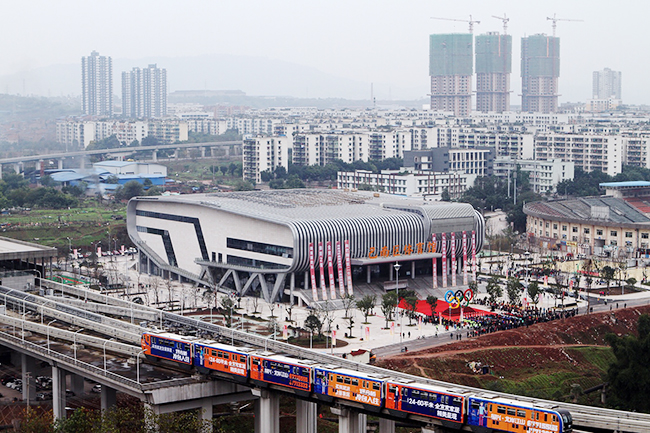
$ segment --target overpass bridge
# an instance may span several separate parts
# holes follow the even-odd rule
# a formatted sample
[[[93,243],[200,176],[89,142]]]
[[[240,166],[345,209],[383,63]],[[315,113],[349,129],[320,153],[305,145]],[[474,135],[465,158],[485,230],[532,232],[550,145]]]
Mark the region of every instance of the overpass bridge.
[[[141,356],[140,333],[146,330],[161,329],[176,333],[197,335],[226,343],[285,354],[317,363],[334,365],[361,372],[445,387],[456,392],[485,392],[480,390],[414,376],[348,360],[291,345],[265,337],[215,325],[201,320],[159,310],[82,288],[42,280],[42,296],[0,286],[0,307],[5,306],[5,314],[0,314],[0,344],[20,354],[24,380],[23,393],[33,397],[35,390],[27,374],[38,359],[52,365],[54,416],[65,417],[65,379],[68,373],[77,384],[86,377],[102,384],[101,404],[103,409],[114,405],[117,391],[139,398],[156,414],[189,409],[201,409],[205,419],[211,419],[213,405],[237,401],[256,400],[256,433],[279,433],[279,394],[292,394],[290,389],[271,387],[267,389],[230,382],[230,377],[217,374],[206,376],[151,364]],[[575,431],[650,432],[650,415],[548,401],[499,393],[492,394],[541,405],[557,406],[572,412]],[[332,411],[339,416],[339,431],[343,433],[365,432],[367,413],[355,403],[346,401],[324,402],[296,395],[297,417],[297,432],[316,432],[316,402],[332,405]],[[379,432],[395,433],[395,418],[384,411],[374,415],[380,417]],[[124,369],[106,368],[106,351],[136,366]],[[445,431],[438,421],[410,416],[409,421],[431,431]]]
[[[24,164],[30,162],[40,162],[48,160],[54,160],[59,161],[57,165],[59,169],[63,169],[63,161],[70,158],[79,158],[80,162],[80,167],[84,168],[85,161],[86,157],[97,155],[115,155],[124,156],[139,152],[147,152],[151,153],[151,159],[155,162],[158,158],[158,152],[165,150],[174,150],[174,160],[179,158],[180,150],[185,149],[199,149],[202,158],[206,158],[208,150],[213,157],[215,149],[223,149],[226,155],[230,155],[230,149],[234,148],[235,153],[241,152],[242,141],[219,141],[215,142],[189,143],[165,144],[150,146],[123,147],[108,149],[102,149],[71,151],[6,158],[0,158],[0,178],[2,175],[2,167],[6,165],[13,165],[15,173],[22,173],[24,168]]]

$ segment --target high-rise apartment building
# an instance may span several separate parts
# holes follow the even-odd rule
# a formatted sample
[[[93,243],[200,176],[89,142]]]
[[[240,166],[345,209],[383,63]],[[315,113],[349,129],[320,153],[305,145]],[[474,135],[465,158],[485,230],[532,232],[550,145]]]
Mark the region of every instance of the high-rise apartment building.
[[[112,61],[111,57],[99,56],[99,52],[93,51],[90,56],[82,57],[82,100],[84,113],[88,115],[107,116],[112,116],[113,112],[113,100]]]
[[[431,87],[431,109],[436,110],[453,112],[455,116],[468,116],[471,111],[471,104],[473,65],[473,34],[437,34],[430,36],[430,65]]]
[[[521,53],[522,99],[522,112],[553,113],[557,111],[558,103],[558,79],[560,72],[560,43],[559,38],[542,34],[522,38]]]
[[[122,73],[122,110],[123,117],[138,118],[157,118],[166,116],[167,112],[167,88],[166,69],[159,69],[156,64],[152,64],[145,68],[135,68],[131,71]]]
[[[510,80],[512,57],[512,35],[501,35],[497,32],[491,32],[486,34],[476,36],[476,110],[483,112],[504,112],[510,110]]]
[[[606,67],[603,71],[593,71],[593,99],[601,100],[610,99],[621,100],[621,81],[622,75],[620,71],[614,71]]]

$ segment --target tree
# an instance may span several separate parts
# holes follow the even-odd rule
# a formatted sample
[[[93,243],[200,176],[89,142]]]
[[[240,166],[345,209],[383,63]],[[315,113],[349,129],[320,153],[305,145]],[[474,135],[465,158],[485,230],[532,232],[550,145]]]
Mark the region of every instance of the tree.
[[[608,265],[605,265],[600,271],[600,276],[606,281],[607,291],[607,295],[609,295],[610,289],[611,280],[614,279],[614,278],[616,271],[615,269]]]
[[[385,293],[382,297],[382,301],[381,308],[382,314],[384,314],[386,322],[386,328],[388,328],[388,321],[392,320],[393,313],[398,304],[397,298],[397,294],[392,291]]]
[[[638,336],[627,335],[620,337],[612,333],[606,335],[605,339],[612,348],[616,360],[609,366],[607,375],[609,384],[608,388],[610,404],[621,409],[650,413],[650,366],[647,362],[650,357],[650,315],[644,314],[638,318]]]
[[[346,318],[350,316],[350,311],[355,304],[356,306],[354,294],[352,295],[348,293],[346,293],[346,295],[342,298],[344,313],[344,318]]]
[[[312,332],[312,334],[316,333],[318,337],[322,337],[322,330],[323,324],[317,314],[312,310],[305,320],[304,326]]]
[[[254,185],[250,182],[246,180],[241,180],[236,181],[234,187],[233,185],[233,190],[238,191],[249,191],[254,189]]]
[[[226,326],[230,328],[232,325],[232,315],[233,309],[235,306],[235,301],[228,296],[225,296],[221,298],[219,303],[220,305],[221,314],[223,315],[226,322]]]
[[[136,180],[131,180],[116,190],[115,195],[116,200],[121,201],[127,201],[134,197],[138,196],[142,196],[144,193],[144,189],[142,184]]]
[[[349,338],[354,338],[352,334],[353,327],[355,322],[353,317],[349,317],[345,319],[348,323],[347,329],[349,330],[348,337]]]
[[[367,318],[371,311],[374,307],[376,302],[376,295],[366,295],[360,300],[355,303],[357,307],[364,315],[365,320],[364,323],[368,323]]]
[[[533,281],[528,284],[527,291],[528,295],[533,303],[537,305],[539,301],[541,290],[537,281]]]
[[[427,304],[430,306],[431,310],[431,318],[433,319],[435,314],[436,308],[438,302],[438,298],[437,297],[432,295],[428,295],[426,299]]]
[[[494,276],[489,279],[486,287],[489,298],[491,304],[495,304],[497,299],[501,297],[503,293],[499,278]]]
[[[441,195],[441,201],[450,202],[451,200],[450,194],[449,193],[448,188],[444,188]]]
[[[522,285],[517,278],[509,277],[507,282],[506,289],[508,297],[510,304],[515,305],[520,305],[520,294]]]
[[[411,295],[404,298],[404,299],[409,320],[409,326],[413,325],[412,324],[412,320],[416,317],[416,310],[418,298],[414,295]]]

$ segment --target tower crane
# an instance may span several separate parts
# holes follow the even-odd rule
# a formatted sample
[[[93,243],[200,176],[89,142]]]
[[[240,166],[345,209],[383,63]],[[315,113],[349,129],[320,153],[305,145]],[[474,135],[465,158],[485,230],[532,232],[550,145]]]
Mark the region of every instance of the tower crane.
[[[578,22],[582,22],[585,20],[575,19],[567,19],[557,18],[555,13],[552,17],[547,17],[547,21],[548,20],[552,21],[553,37],[555,37],[556,33],[557,20],[558,21],[567,21]]]
[[[503,21],[503,27],[504,35],[508,34],[507,33],[507,28],[509,20],[509,18],[507,18],[505,12],[503,17],[497,16],[492,16],[492,17]]]
[[[480,21],[472,19],[472,15],[469,15],[469,20],[457,19],[449,18],[435,17],[431,17],[431,19],[444,20],[450,21],[465,22],[469,24],[469,33],[473,33],[473,26],[476,22],[476,24],[480,24]]]

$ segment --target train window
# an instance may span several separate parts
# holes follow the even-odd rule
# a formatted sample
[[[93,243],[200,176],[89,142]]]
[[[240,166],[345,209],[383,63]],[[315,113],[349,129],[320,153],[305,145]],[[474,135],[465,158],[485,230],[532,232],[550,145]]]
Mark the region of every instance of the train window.
[[[497,413],[502,414],[506,414],[506,408],[501,406],[497,406]]]
[[[352,382],[351,381],[349,377],[344,377],[344,383],[348,385]]]
[[[415,389],[413,389],[411,393],[413,397],[419,397],[420,395],[420,391]]]
[[[357,386],[359,385],[359,381],[356,379],[352,379],[352,384],[353,386]]]
[[[429,396],[429,394],[428,393],[423,391],[421,394],[421,398],[424,400],[428,400]]]
[[[215,350],[211,350],[212,357],[213,356],[217,356],[217,354]]]
[[[539,419],[539,412],[535,412],[534,415],[534,419],[538,421]]]
[[[507,408],[507,415],[514,416],[516,415],[516,410],[513,408]]]
[[[397,389],[398,388],[394,385],[389,385],[388,388],[388,392],[390,393],[394,393],[392,394],[396,393]]]
[[[228,359],[229,361],[230,357],[230,354],[228,353],[224,353],[223,356],[224,359]]]
[[[548,414],[545,413],[544,416],[544,421],[546,422],[548,421],[547,417],[548,419]]]
[[[255,357],[252,361],[253,365],[258,366],[260,365],[260,360],[256,358]]]
[[[517,416],[520,417],[526,417],[526,412],[523,410],[517,410]]]
[[[317,372],[316,370],[316,377],[318,378],[322,378],[326,376],[326,374],[322,371],[318,370]]]
[[[246,357],[244,355],[240,355],[239,358],[240,362],[244,363],[246,361]]]
[[[373,390],[378,390],[376,391],[380,390],[380,384],[376,382],[375,381],[372,385]]]
[[[493,410],[492,404],[489,404],[489,411],[492,412]]]
[[[343,378],[342,377],[337,375],[336,377],[336,381],[339,383],[342,383],[343,382]]]
[[[557,422],[557,418],[555,414],[552,416],[552,418],[553,422]]]
[[[472,400],[471,403],[471,408],[477,410],[480,408],[480,403],[478,401],[474,400]]]

